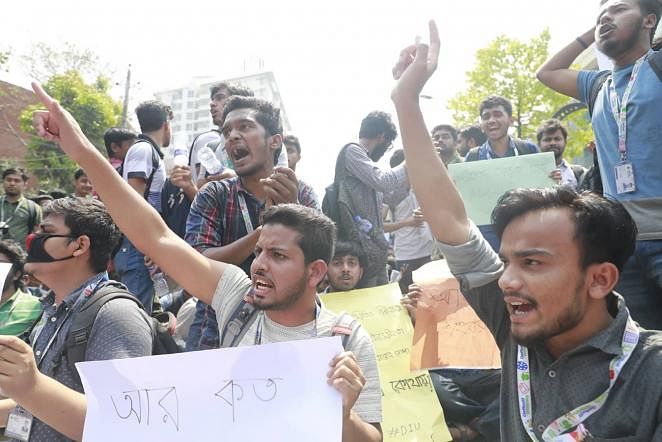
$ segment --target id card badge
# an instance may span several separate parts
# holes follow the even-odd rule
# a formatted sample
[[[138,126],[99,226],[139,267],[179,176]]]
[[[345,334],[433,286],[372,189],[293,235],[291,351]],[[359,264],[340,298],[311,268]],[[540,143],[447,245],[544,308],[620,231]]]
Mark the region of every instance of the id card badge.
[[[615,166],[614,171],[615,174],[616,188],[618,194],[630,193],[636,190],[634,173],[632,164],[628,162],[622,162]]]
[[[4,434],[11,438],[26,442],[29,440],[33,418],[31,414],[20,406],[16,406],[13,411],[9,414]]]

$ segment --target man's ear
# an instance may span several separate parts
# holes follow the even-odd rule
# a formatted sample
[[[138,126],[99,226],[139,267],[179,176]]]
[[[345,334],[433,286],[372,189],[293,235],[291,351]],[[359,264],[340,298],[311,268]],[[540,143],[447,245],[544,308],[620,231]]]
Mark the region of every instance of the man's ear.
[[[647,14],[643,19],[643,28],[646,29],[650,29],[652,33],[653,28],[654,30],[658,21],[655,15],[656,14]]]
[[[282,142],[282,135],[280,134],[275,134],[271,136],[270,136],[268,141],[269,143],[269,148],[273,151],[274,151],[283,145]]]
[[[317,287],[320,281],[322,281],[326,275],[328,266],[323,260],[319,259],[312,262],[308,265],[308,285],[311,287]]]
[[[75,242],[79,245],[78,246],[75,251],[74,249],[73,256],[81,256],[91,248],[91,241],[88,235],[82,235],[77,238]]]
[[[618,282],[619,278],[619,269],[612,263],[605,262],[589,265],[585,273],[586,277],[587,277],[588,291],[589,296],[594,299],[600,299],[606,297],[614,289]]]

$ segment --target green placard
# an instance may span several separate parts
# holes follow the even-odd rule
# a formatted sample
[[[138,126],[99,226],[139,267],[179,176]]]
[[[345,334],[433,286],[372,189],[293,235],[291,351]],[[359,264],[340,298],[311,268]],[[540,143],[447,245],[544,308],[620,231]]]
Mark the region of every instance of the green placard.
[[[491,213],[500,197],[507,191],[520,187],[536,188],[545,187],[551,187],[556,183],[548,176],[556,167],[553,152],[541,153],[496,159],[458,163],[449,165],[449,173],[460,193],[464,202],[468,216],[477,225],[491,224]]]

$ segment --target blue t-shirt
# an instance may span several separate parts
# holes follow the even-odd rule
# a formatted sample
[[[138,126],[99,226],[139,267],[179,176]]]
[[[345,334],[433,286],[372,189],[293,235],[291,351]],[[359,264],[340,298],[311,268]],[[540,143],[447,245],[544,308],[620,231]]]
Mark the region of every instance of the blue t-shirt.
[[[620,161],[620,154],[618,150],[618,127],[611,108],[609,97],[609,85],[611,80],[607,80],[598,94],[594,106],[592,121],[605,196],[621,201],[637,223],[640,240],[662,239],[662,84],[648,62],[644,62],[630,96],[627,114],[627,159],[632,164],[634,172],[636,191],[617,195],[614,168]],[[601,73],[597,71],[580,71],[577,84],[581,101],[586,103],[592,86]],[[634,64],[613,71],[613,79],[619,99],[621,99],[627,86]]]

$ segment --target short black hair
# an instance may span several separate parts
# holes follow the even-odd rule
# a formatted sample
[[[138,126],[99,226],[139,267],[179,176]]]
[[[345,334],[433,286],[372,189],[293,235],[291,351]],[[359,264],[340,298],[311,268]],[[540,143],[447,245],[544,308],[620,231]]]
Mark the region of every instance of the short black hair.
[[[231,96],[235,95],[240,96],[251,97],[255,95],[252,89],[246,86],[242,85],[238,83],[230,82],[220,82],[213,85],[210,89],[210,98],[214,99],[213,98],[216,93],[222,89],[228,89],[228,95]]]
[[[82,168],[80,168],[76,170],[74,176],[74,180],[77,180],[83,176],[88,176]]]
[[[22,277],[24,273],[24,266],[26,259],[26,254],[17,242],[12,240],[0,240],[0,254],[4,254],[12,265],[7,278],[9,278],[14,275],[18,274],[20,276],[14,282],[14,289],[16,290],[25,288],[22,281]]]
[[[289,145],[294,146],[298,154],[301,154],[301,148],[299,140],[296,136],[292,134],[288,134],[283,137],[283,143],[284,143],[289,146]]]
[[[597,194],[590,192],[579,193],[566,185],[552,188],[530,189],[520,188],[506,192],[499,200],[492,214],[492,223],[497,236],[501,238],[505,229],[513,220],[531,212],[555,208],[565,208],[571,211],[575,224],[575,238],[578,242],[582,269],[594,263],[610,262],[620,270],[634,251],[637,237],[637,228],[635,222],[620,202],[604,198]]]
[[[134,132],[130,130],[123,128],[117,127],[113,127],[106,130],[104,134],[104,142],[109,159],[114,156],[113,152],[111,148],[111,144],[114,143],[118,145],[126,141],[136,139],[138,135]]]
[[[546,134],[552,134],[559,130],[561,131],[563,136],[564,140],[567,140],[568,133],[566,128],[562,124],[560,120],[556,119],[550,119],[543,122],[536,132],[538,144],[540,144],[542,137]]]
[[[4,180],[7,176],[12,175],[18,175],[21,177],[22,181],[27,182],[29,179],[29,177],[24,170],[20,168],[11,167],[6,169],[5,169],[2,174],[2,179]]]
[[[398,133],[394,123],[392,122],[391,115],[382,111],[372,111],[362,120],[359,132],[359,138],[373,139],[383,134],[387,143],[391,142],[397,138]]]
[[[465,140],[473,139],[476,145],[479,146],[483,145],[487,140],[485,133],[481,130],[479,126],[473,125],[461,130],[460,133]]]
[[[306,265],[320,258],[328,265],[333,255],[336,233],[336,226],[329,218],[319,211],[308,207],[296,204],[282,204],[268,208],[263,214],[263,226],[278,224],[282,225],[299,233],[298,245],[302,250]]]
[[[458,137],[458,131],[454,126],[447,124],[441,124],[436,126],[432,129],[431,133],[433,133],[439,130],[444,130],[449,132],[454,141],[457,141]]]
[[[245,97],[236,95],[229,98],[224,107],[220,126],[222,127],[228,114],[233,111],[239,109],[251,109],[256,111],[255,117],[258,122],[265,130],[267,136],[282,135],[283,129],[280,113],[280,109],[276,107],[270,102],[264,99],[255,97]],[[282,144],[274,153],[274,165],[276,165],[282,149]]]
[[[138,119],[141,130],[144,133],[152,132],[160,129],[165,123],[173,118],[172,108],[159,100],[149,100],[141,103],[136,107],[135,112]]]
[[[65,225],[71,230],[71,235],[77,237],[86,234],[90,239],[90,246],[91,266],[95,272],[105,271],[108,263],[121,235],[119,230],[111,218],[102,202],[95,199],[68,197],[55,200],[44,209],[44,218],[50,215],[64,216]]]
[[[502,106],[508,115],[512,118],[512,105],[510,101],[504,97],[495,95],[493,95],[488,97],[481,102],[479,106],[479,115],[481,115],[485,109],[489,109],[497,107]]]
[[[337,241],[335,246],[335,250],[333,255],[333,259],[334,259],[346,256],[353,256],[357,258],[362,269],[365,269],[367,266],[367,259],[365,254],[361,248],[357,243],[345,241]]]

